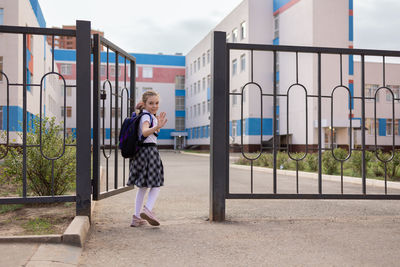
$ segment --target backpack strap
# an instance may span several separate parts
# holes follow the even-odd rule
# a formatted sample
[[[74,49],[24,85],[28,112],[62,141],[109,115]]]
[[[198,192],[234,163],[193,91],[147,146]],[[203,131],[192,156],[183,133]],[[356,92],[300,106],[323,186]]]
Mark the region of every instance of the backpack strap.
[[[153,119],[150,113],[146,112],[142,112],[141,115],[141,116],[148,115],[149,115],[150,119],[150,128],[154,127],[153,126]],[[140,139],[141,140],[143,140],[144,141],[147,137],[146,138],[142,135]],[[158,134],[156,133],[152,133],[157,137],[158,137]]]

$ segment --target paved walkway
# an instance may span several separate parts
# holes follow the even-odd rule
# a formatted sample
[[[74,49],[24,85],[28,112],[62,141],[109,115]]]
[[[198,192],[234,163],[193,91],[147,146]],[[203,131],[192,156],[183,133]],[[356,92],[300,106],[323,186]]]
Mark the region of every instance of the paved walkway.
[[[140,228],[129,228],[130,219],[134,209],[135,190],[99,201],[96,205],[91,230],[80,260],[80,266],[253,266],[398,266],[400,261],[400,203],[396,201],[347,201],[311,200],[227,200],[227,221],[223,223],[211,223],[207,221],[209,204],[209,158],[168,152],[162,152],[165,169],[166,186],[162,188],[155,210],[162,225],[158,227],[145,226]],[[249,175],[247,171],[231,168],[232,181],[231,186],[233,191],[249,190]],[[257,191],[261,188],[268,190],[270,177],[264,173],[255,173]],[[312,193],[314,185],[312,180],[303,179],[302,190]],[[282,187],[286,184],[292,188],[294,177],[282,177]],[[326,184],[328,191],[336,191],[339,184],[332,182]],[[359,190],[353,185],[346,185],[346,190]],[[281,188],[286,192],[289,188]]]

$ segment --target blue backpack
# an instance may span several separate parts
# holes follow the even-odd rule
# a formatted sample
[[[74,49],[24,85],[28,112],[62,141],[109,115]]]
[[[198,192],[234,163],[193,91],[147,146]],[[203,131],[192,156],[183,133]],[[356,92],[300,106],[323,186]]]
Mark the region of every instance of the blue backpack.
[[[144,115],[150,115],[150,127],[154,126],[153,125],[153,121],[152,117],[150,113],[144,112],[137,114],[134,112],[131,117],[126,118],[122,124],[119,136],[119,148],[121,149],[121,153],[124,158],[133,158],[140,148],[140,144],[141,145],[145,139],[143,135],[139,137],[138,129],[139,129],[141,117]]]

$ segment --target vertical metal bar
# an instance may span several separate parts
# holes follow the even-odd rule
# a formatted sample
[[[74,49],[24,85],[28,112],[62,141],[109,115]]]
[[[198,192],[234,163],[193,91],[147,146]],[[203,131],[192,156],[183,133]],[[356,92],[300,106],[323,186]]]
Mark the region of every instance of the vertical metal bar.
[[[99,133],[100,117],[99,115],[100,111],[100,99],[99,95],[100,83],[100,41],[99,34],[94,34],[93,37],[93,171],[93,180],[92,184],[93,190],[93,200],[98,200],[100,192],[100,137]]]
[[[27,169],[27,136],[27,50],[27,43],[26,45],[27,39],[26,34],[23,34],[23,128],[23,162],[23,197],[25,198],[27,195],[27,179],[26,175]]]
[[[119,97],[119,91],[118,87],[119,77],[119,53],[115,51],[115,102],[114,123],[114,146],[115,144],[114,153],[114,189],[118,189],[118,137],[117,132],[118,134],[118,130],[119,118],[118,120],[119,114],[118,109],[119,103],[118,105]]]
[[[321,98],[322,92],[322,87],[321,66],[321,53],[318,53],[318,190],[319,194],[322,194],[322,142],[322,126],[321,122],[322,118],[322,96]]]
[[[253,178],[253,160],[250,160],[251,164],[251,194],[253,194],[253,181],[254,183]]]
[[[277,106],[277,95],[277,82],[276,78],[277,74],[277,52],[273,50],[273,74],[274,72],[273,80],[274,78],[273,87],[273,193],[276,194],[277,192],[277,137],[276,133],[277,129],[277,118],[276,114]]]
[[[365,196],[366,194],[366,172],[367,172],[365,159],[366,153],[366,149],[365,145],[366,141],[365,130],[365,56],[361,54],[361,108],[361,129],[362,161],[362,191]]]
[[[51,50],[52,56],[52,72],[54,72],[55,57],[54,56],[54,35],[52,35],[52,52]]]
[[[90,134],[91,132],[91,99],[90,95],[91,79],[91,23],[88,21],[77,21],[76,41],[77,79],[76,101],[77,109],[77,115],[76,119],[77,123],[77,133],[76,162],[76,214],[78,215],[91,216],[91,142]]]
[[[130,101],[130,115],[135,111],[136,91],[136,62],[134,61],[130,61]]]
[[[226,32],[214,31],[212,41],[212,63],[211,67],[212,79],[211,94],[212,92],[211,119],[211,135],[210,144],[211,146],[210,153],[210,221],[225,221],[225,207],[226,183],[229,178],[229,145],[228,141],[229,135],[229,89],[227,86],[227,71],[229,64],[229,59],[226,44]]]

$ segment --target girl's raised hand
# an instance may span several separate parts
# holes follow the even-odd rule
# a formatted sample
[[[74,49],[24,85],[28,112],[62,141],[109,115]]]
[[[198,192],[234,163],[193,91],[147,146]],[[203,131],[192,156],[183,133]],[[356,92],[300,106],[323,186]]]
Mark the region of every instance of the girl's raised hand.
[[[159,116],[156,116],[156,117],[158,121],[158,127],[160,128],[164,127],[167,122],[166,114],[165,112],[161,112]]]

